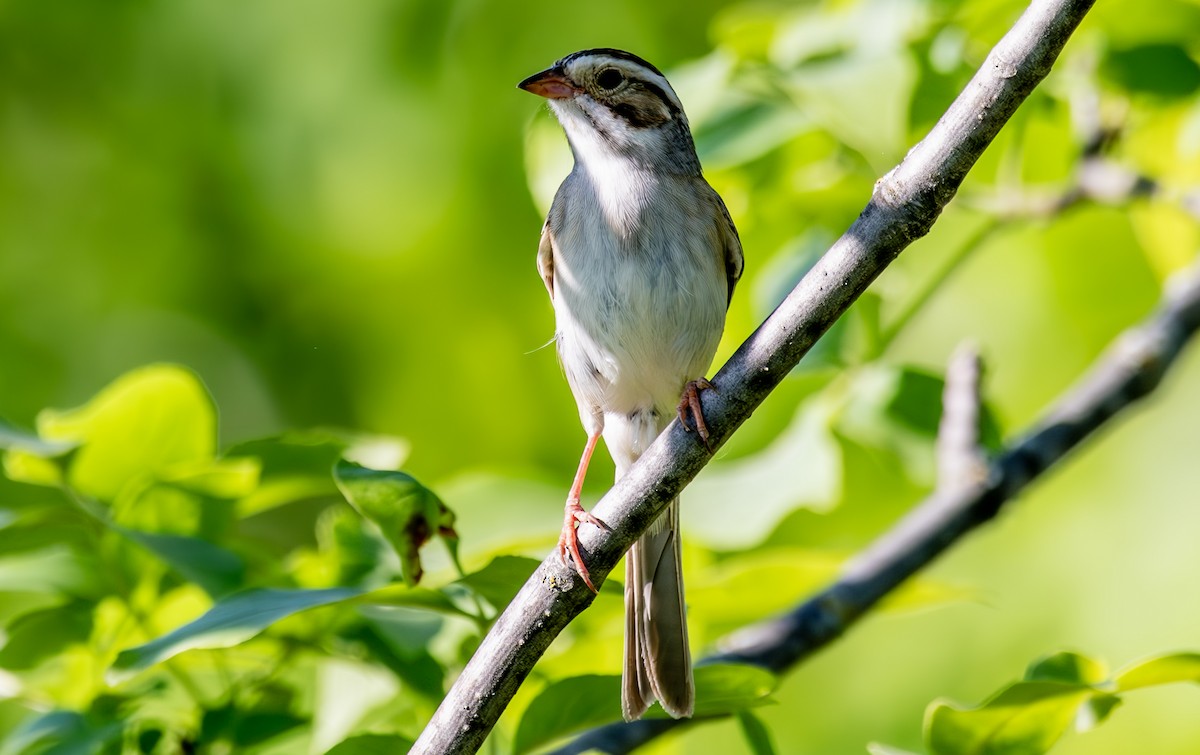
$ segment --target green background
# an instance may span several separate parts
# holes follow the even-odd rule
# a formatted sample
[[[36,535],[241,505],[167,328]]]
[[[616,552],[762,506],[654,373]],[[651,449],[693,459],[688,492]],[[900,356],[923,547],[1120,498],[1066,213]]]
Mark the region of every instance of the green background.
[[[592,45],[628,48],[666,69],[689,111],[708,178],[725,198],[746,246],[746,274],[734,298],[719,365],[868,201],[873,183],[923,136],[1025,5],[1021,2],[920,0],[806,3],[505,3],[480,0],[257,0],[240,4],[195,0],[0,1],[0,417],[28,430],[44,408],[80,406],[122,373],[154,361],[184,364],[202,380],[219,408],[219,448],[295,429],[330,428],[403,439],[386,446],[454,511],[468,572],[498,553],[546,554],[584,437],[552,350],[552,314],[533,262],[547,199],[569,164],[563,138],[543,104],[514,85],[562,55]],[[1150,313],[1166,277],[1195,258],[1200,231],[1172,198],[1082,204],[1048,217],[1001,218],[1013,198],[1060,194],[1079,162],[1078,112],[1092,101],[1117,134],[1106,155],[1180,193],[1200,184],[1200,2],[1101,0],[1050,77],[1000,135],[928,238],[912,246],[707,469],[684,500],[687,576],[697,651],[736,626],[779,610],[832,576],[839,563],[929,490],[939,374],[956,343],[973,338],[987,359],[987,400],[1000,438],[1018,437],[1120,331]],[[911,594],[784,679],[772,705],[756,709],[782,753],[862,752],[871,740],[920,751],[923,710],[938,696],[975,704],[1020,675],[1031,659],[1065,648],[1106,659],[1114,668],[1158,652],[1200,649],[1200,547],[1200,352],[1190,352],[1150,404],[1111,425],[986,528],[953,550]],[[199,595],[173,605],[171,581],[138,587],[157,624],[113,647],[97,647],[100,598],[82,602],[80,631],[64,631],[33,664],[0,663],[17,686],[0,710],[0,732],[47,706],[96,711],[113,654],[197,616],[211,601]],[[1099,730],[1065,738],[1060,753],[1188,753],[1200,750],[1200,688],[1177,685],[1133,693]],[[495,746],[504,752],[532,695],[552,678],[620,670],[619,600],[604,598],[560,640],[502,724]],[[7,482],[0,492],[0,567],[47,544],[3,532],[26,522],[28,486]],[[662,752],[728,752],[746,749],[737,723],[702,725],[658,746]],[[323,587],[358,583],[363,574],[315,577],[294,559],[252,572],[240,586]],[[338,626],[311,630],[323,652],[279,663],[293,691],[312,687],[312,669],[339,657]],[[422,700],[347,729],[414,736],[436,701]],[[174,530],[151,516],[123,525],[190,536],[240,552],[251,548],[245,531]],[[453,673],[472,643],[462,626],[437,630],[434,658]],[[262,751],[304,751],[313,702],[287,704],[298,722]],[[318,506],[281,537],[280,554],[311,549]],[[437,588],[454,578],[436,545],[423,582]],[[595,464],[586,492],[595,501],[613,472],[607,458]],[[112,552],[109,569],[138,571]]]

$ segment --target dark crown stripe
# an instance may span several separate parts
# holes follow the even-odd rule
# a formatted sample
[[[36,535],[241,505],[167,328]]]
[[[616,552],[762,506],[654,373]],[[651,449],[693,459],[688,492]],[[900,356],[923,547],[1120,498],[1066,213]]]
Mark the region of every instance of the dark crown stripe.
[[[565,66],[570,62],[579,58],[594,55],[603,55],[635,63],[646,68],[665,79],[665,75],[655,66],[642,58],[626,51],[614,48],[593,48],[574,53],[559,60],[556,65]]]

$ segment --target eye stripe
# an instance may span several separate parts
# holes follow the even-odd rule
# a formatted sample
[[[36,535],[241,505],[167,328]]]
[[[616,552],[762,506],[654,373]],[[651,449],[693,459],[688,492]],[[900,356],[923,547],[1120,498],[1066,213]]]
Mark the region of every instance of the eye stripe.
[[[682,110],[676,98],[670,95],[655,83],[647,81],[639,81],[638,83],[644,88],[659,98],[667,107],[673,118],[677,117],[681,114]]]

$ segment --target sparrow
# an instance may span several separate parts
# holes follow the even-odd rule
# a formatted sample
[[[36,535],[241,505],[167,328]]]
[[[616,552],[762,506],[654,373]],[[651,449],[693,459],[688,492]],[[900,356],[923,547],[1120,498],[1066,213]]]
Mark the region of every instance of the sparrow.
[[[742,245],[724,202],[704,179],[683,105],[662,72],[643,58],[615,48],[597,48],[571,53],[517,86],[546,99],[566,134],[574,159],[573,169],[559,187],[542,230],[536,264],[554,309],[556,350],[588,438],[566,502],[558,553],[596,591],[579,548],[577,526],[606,526],[579,504],[584,478],[598,440],[603,437],[620,478],[675,416],[709,445],[699,394],[712,387],[704,377],[722,336],[728,306],[743,267]],[[675,499],[627,553],[625,589],[626,621],[621,709],[626,720],[638,719],[656,699],[673,718],[691,716],[695,695],[685,610],[679,534],[679,498]]]

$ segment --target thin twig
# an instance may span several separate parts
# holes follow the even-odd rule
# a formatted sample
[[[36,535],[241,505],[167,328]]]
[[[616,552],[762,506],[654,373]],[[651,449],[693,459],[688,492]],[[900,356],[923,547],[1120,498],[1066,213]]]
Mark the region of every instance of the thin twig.
[[[899,165],[877,182],[872,198],[861,215],[712,380],[717,390],[703,393],[704,412],[710,428],[712,448],[719,448],[761,403],[829,327],[909,244],[927,233],[986,147],[1047,72],[1095,0],[1035,0],[988,56],[979,71],[923,141],[916,145]],[[413,753],[475,753],[531,669],[555,637],[595,596],[554,554],[546,559],[494,624],[414,746]],[[580,538],[593,582],[603,581],[629,547],[711,458],[710,454],[674,421],[592,511],[612,529],[585,528]]]
[[[987,468],[985,455],[980,444],[982,405],[981,389],[982,379],[982,361],[977,348],[969,342],[961,345],[951,356],[946,371],[943,398],[943,410],[937,437],[937,489],[944,492],[971,485],[984,477]]]
[[[1200,263],[1172,278],[1156,313],[1142,325],[1122,333],[1081,380],[1061,396],[1038,424],[1022,439],[1012,444],[988,467],[986,475],[968,485],[940,488],[877,540],[847,567],[838,581],[786,614],[742,629],[720,642],[721,652],[700,663],[747,663],[781,674],[843,635],[875,604],[975,528],[991,520],[1029,484],[1122,410],[1156,389],[1190,338],[1200,329]],[[688,722],[658,719],[602,726],[581,735],[553,755],[576,755],[590,750],[615,755],[626,753]]]

